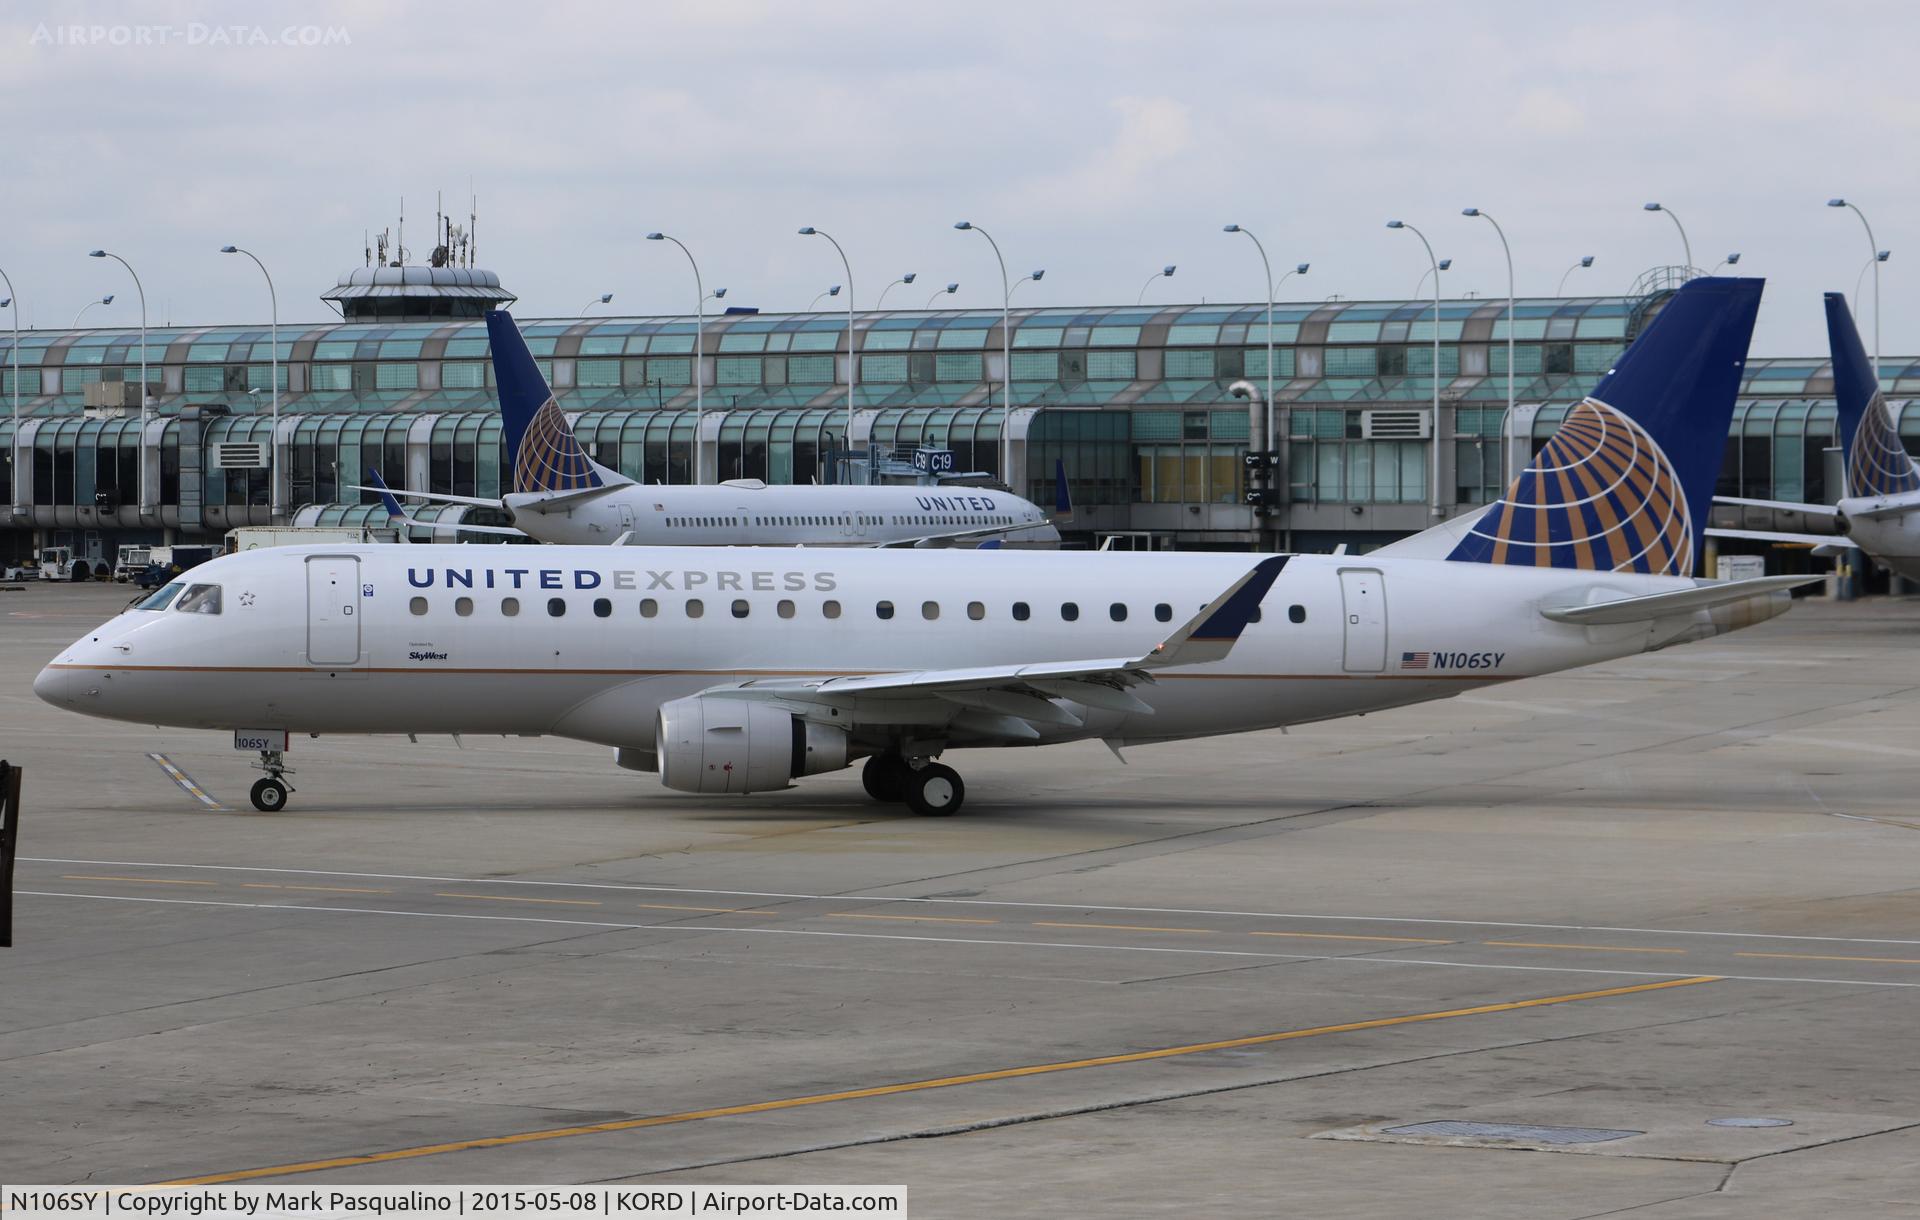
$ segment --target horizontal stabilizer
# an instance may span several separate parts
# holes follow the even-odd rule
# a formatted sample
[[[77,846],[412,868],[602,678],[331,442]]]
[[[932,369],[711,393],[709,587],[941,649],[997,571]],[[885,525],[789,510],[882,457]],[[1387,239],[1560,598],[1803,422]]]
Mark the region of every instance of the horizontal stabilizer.
[[[1713,503],[1724,505],[1761,508],[1799,513],[1810,516],[1831,517],[1838,511],[1834,505],[1815,504],[1762,499],[1716,496]]]
[[[1555,621],[1584,626],[1637,623],[1710,609],[1824,580],[1822,575],[1767,577],[1723,583],[1700,584],[1692,588],[1584,605],[1543,608],[1542,616]]]
[[[402,498],[434,501],[500,509],[503,502],[496,498],[469,497],[446,494],[415,491],[403,489],[396,491],[390,489],[382,482],[379,486],[349,485],[350,490],[375,492],[383,496],[396,496]]]
[[[1794,544],[1818,547],[1825,546],[1837,546],[1848,549],[1854,545],[1850,540],[1842,536],[1774,531],[1710,528],[1707,532],[1708,536],[1748,540]]]

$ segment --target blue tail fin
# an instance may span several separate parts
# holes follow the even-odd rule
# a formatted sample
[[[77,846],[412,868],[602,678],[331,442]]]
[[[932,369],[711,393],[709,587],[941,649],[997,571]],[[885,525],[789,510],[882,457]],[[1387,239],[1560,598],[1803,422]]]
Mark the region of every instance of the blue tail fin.
[[[1056,459],[1056,477],[1055,482],[1056,500],[1054,514],[1056,522],[1070,522],[1074,515],[1063,459]]]
[[[1447,558],[1508,565],[1692,575],[1764,285],[1758,278],[1699,278],[1680,288],[1583,401],[1572,408],[1560,428],[1499,500],[1484,511]]]
[[[510,314],[496,310],[487,312],[486,318],[511,472],[511,492],[563,492],[603,486],[606,481],[578,443]]]
[[[1843,294],[1827,292],[1825,299],[1839,430],[1839,440],[1845,463],[1845,496],[1864,497],[1895,495],[1920,489],[1920,474],[1903,446]]]

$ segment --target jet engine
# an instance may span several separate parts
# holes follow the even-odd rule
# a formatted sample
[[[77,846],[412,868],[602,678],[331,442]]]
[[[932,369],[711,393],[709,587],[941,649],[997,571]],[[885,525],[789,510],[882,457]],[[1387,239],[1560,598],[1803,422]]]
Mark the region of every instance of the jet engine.
[[[812,723],[780,707],[758,700],[694,696],[668,702],[659,709],[655,745],[663,784],[679,791],[706,794],[737,793],[784,789],[798,776],[842,769],[848,765],[848,732],[836,726]]]

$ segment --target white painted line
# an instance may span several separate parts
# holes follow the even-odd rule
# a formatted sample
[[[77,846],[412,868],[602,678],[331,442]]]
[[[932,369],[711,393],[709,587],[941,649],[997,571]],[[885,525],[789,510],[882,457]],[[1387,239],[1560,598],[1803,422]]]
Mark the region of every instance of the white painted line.
[[[619,931],[676,932],[894,941],[951,945],[1242,958],[1346,964],[1384,964],[1511,972],[1566,973],[1644,978],[1694,978],[1706,973],[1717,979],[1748,981],[1895,988],[1920,988],[1920,982],[1888,982],[1852,979],[1724,974],[1709,970],[1678,972],[1520,965],[1387,957],[1293,954],[1247,951],[936,936],[713,925],[648,924],[511,915],[488,915],[375,908],[333,907],[86,894],[63,892],[18,891],[20,896],[282,912],[365,915],[492,922],[525,923]]]
[[[1269,912],[1241,910],[1104,905],[1069,901],[1051,902],[848,894],[822,894],[734,890],[656,885],[576,882],[359,872],[353,871],[108,860],[18,857],[22,862],[125,867],[188,869],[309,876],[484,885],[564,888],[589,890],[837,902],[853,901],[948,906],[1231,917],[1251,919],[1373,923],[1582,932],[1624,933],[1681,937],[1749,939],[1872,945],[1920,945],[1920,939],[1864,938],[1708,930],[1344,914]]]

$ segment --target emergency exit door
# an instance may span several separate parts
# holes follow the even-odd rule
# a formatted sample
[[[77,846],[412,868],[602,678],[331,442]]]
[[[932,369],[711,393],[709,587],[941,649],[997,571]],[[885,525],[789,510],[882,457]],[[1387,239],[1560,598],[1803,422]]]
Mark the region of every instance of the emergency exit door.
[[[1342,593],[1344,633],[1343,669],[1348,672],[1378,673],[1384,670],[1387,652],[1387,624],[1383,577],[1381,571],[1369,569],[1342,569],[1339,573]]]
[[[350,556],[316,556],[307,560],[308,643],[307,652],[309,663],[316,665],[351,665],[359,662],[361,651],[359,560]]]

